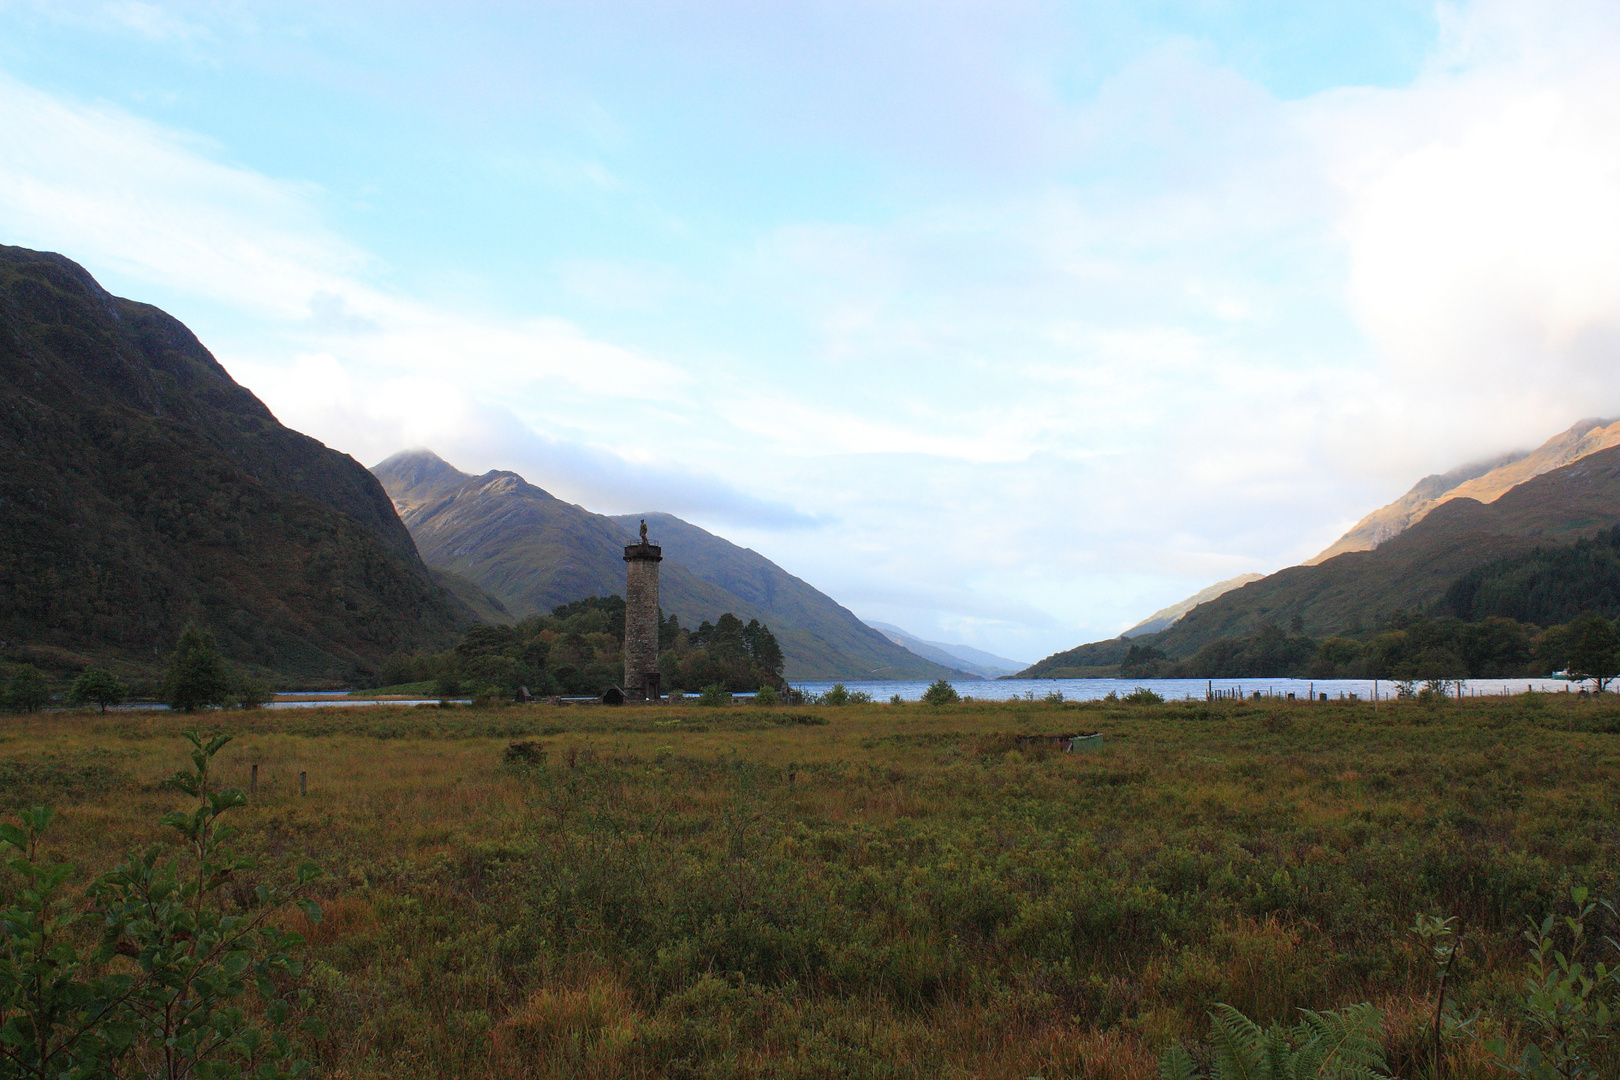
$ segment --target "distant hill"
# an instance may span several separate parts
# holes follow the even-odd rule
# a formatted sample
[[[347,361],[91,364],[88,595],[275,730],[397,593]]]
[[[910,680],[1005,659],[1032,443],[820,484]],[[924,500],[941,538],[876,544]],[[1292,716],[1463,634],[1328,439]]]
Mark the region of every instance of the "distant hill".
[[[1610,447],[1517,485],[1489,504],[1463,497],[1441,501],[1416,523],[1371,551],[1348,552],[1319,564],[1287,568],[1200,605],[1164,631],[1134,639],[1176,658],[1188,656],[1214,639],[1249,636],[1267,626],[1289,628],[1297,624],[1301,632],[1314,638],[1356,634],[1373,628],[1397,611],[1440,606],[1452,584],[1474,569],[1554,543],[1563,544],[1594,535],[1620,522],[1620,447]],[[1058,677],[1057,672],[1097,674],[1122,660],[1131,643],[1121,638],[1084,645],[1049,657],[1024,672],[1030,677]]]
[[[476,617],[434,582],[380,485],[358,462],[280,424],[250,392],[236,384],[184,325],[154,307],[111,296],[80,266],[59,255],[0,246],[0,638],[39,661],[71,667],[87,656],[153,668],[164,660],[188,620],[209,625],[230,658],[295,676],[344,679],[371,671],[390,653],[443,646]]]
[[[1014,674],[1029,665],[1024,662],[1009,659],[961,644],[930,641],[918,638],[899,627],[881,622],[867,623],[895,643],[922,657],[944,665],[956,667],[970,674],[992,679]]]
[[[1465,497],[1488,504],[1523,482],[1620,443],[1620,422],[1602,419],[1586,419],[1555,436],[1534,451],[1515,452],[1422,479],[1400,499],[1369,514],[1339,540],[1304,565],[1316,565],[1346,552],[1371,550],[1403,532],[1444,502]]]
[[[1215,584],[1176,604],[1163,608],[1124,632],[1122,637],[1129,638],[1158,632],[1167,628],[1183,617],[1196,606],[1250,582],[1259,580],[1265,575],[1250,572]]]
[[[373,468],[429,565],[458,574],[494,596],[516,617],[547,612],[559,605],[593,595],[622,595],[625,576],[623,550],[643,515],[665,554],[660,576],[661,606],[691,628],[728,610],[744,619],[757,618],[771,627],[785,653],[788,679],[933,678],[959,673],[902,650],[821,592],[760,556],[666,513],[606,517],[558,499],[512,472],[492,471],[476,478],[460,472],[427,450],[414,450],[395,455]]]

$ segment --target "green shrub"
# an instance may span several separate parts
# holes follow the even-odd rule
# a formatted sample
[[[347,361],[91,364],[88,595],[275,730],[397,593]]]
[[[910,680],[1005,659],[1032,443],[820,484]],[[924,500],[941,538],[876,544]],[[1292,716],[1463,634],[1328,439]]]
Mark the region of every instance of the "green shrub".
[[[850,703],[852,697],[842,683],[835,683],[830,689],[820,696],[818,703],[831,706],[840,707]]]
[[[1164,698],[1148,688],[1138,686],[1130,694],[1124,695],[1123,702],[1131,704],[1144,704],[1155,705],[1164,703]]]
[[[767,706],[773,706],[779,703],[779,698],[775,688],[767,684],[760,687],[753,699],[754,705]]]
[[[241,677],[235,682],[234,696],[239,706],[244,709],[257,709],[274,699],[274,695],[268,682],[263,679],[251,677]]]
[[[922,699],[925,703],[936,706],[956,703],[961,700],[959,694],[948,680],[941,678],[930,685],[924,694]]]
[[[891,696],[889,703],[892,705],[901,705],[905,704],[905,700],[900,694],[896,693]]]
[[[873,700],[870,694],[864,691],[854,691],[849,694],[848,700],[850,704],[870,704]]]
[[[725,685],[716,683],[705,687],[699,693],[696,703],[703,707],[721,707],[730,705],[732,700],[731,692]]]

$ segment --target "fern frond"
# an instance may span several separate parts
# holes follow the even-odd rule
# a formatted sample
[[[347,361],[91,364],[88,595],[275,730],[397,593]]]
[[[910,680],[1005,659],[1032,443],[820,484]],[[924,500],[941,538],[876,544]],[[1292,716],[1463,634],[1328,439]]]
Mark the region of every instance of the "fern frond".
[[[1238,1010],[1228,1005],[1218,1003],[1211,1015],[1213,1026],[1211,1041],[1215,1056],[1215,1075],[1218,1080],[1275,1080],[1268,1073],[1265,1062],[1266,1036],[1262,1029]]]
[[[1338,1011],[1316,1012],[1301,1009],[1301,1022],[1294,1030],[1295,1041],[1300,1045],[1295,1055],[1293,1077],[1297,1080],[1387,1080],[1388,1065],[1383,1055],[1382,1038],[1382,1015],[1377,1008],[1368,1003],[1360,1003]]]

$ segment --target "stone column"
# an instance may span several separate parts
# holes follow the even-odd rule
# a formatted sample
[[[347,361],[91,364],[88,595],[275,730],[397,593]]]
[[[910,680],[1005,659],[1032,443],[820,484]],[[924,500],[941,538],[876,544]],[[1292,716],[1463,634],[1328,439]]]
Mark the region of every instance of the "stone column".
[[[623,688],[628,700],[658,700],[661,691],[658,667],[659,627],[659,565],[662,549],[646,540],[646,527],[643,521],[640,542],[626,546],[624,557],[627,567]]]

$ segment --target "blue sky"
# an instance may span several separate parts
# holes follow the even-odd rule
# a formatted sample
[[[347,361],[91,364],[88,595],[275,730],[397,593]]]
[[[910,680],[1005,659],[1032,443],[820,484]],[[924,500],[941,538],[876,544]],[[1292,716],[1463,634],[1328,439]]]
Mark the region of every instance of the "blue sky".
[[[582,4],[0,3],[0,241],[65,252],[118,292],[171,310],[287,422],[370,464],[405,446],[428,445],[468,472],[503,467],[601,512],[668,509],[764,553],[867,617],[1028,660],[1120,629],[1219,578],[1297,563],[1424,474],[1545,438],[1583,416],[1620,414],[1613,359],[1620,310],[1620,17],[1598,3]]]

